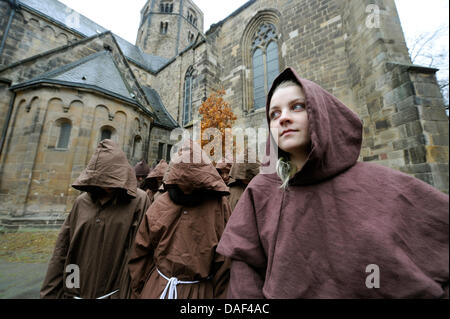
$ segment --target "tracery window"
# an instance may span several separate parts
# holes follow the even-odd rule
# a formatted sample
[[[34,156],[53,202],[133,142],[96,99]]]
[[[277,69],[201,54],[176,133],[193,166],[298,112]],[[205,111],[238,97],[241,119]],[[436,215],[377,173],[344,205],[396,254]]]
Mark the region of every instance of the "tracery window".
[[[252,58],[253,80],[253,95],[254,108],[256,109],[265,107],[265,98],[274,80],[279,72],[279,58],[276,30],[273,24],[265,23],[260,26],[253,39],[252,44]]]
[[[192,120],[192,98],[193,76],[193,69],[191,66],[186,73],[185,79],[184,92],[184,100],[183,121],[183,125],[185,125],[189,124]]]

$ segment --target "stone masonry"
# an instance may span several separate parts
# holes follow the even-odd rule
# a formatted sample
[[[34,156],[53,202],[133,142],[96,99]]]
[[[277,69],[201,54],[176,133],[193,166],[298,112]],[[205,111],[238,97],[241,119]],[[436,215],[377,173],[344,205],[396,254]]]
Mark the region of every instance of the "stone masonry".
[[[177,140],[171,138],[171,132],[176,126],[192,131],[199,122],[198,108],[212,90],[223,88],[226,93],[225,98],[238,118],[234,126],[244,128],[266,128],[265,111],[254,106],[253,56],[255,37],[262,25],[270,25],[275,31],[274,41],[278,52],[278,72],[290,65],[302,76],[319,84],[357,113],[364,122],[364,137],[360,160],[373,162],[400,170],[422,180],[447,193],[449,189],[449,136],[448,121],[435,75],[437,70],[411,64],[394,0],[251,0],[203,33],[204,13],[190,0],[149,0],[142,9],[136,45],[131,44],[83,17],[79,29],[69,25],[49,8],[74,13],[56,0],[43,0],[41,7],[34,0],[0,1],[0,39],[4,44],[0,52],[0,126],[3,131],[0,158],[0,212],[11,225],[21,218],[51,218],[62,218],[69,210],[78,193],[69,186],[85,166],[99,139],[103,127],[110,127],[132,164],[143,158],[151,164],[162,158],[168,159],[168,153]],[[115,65],[129,93],[119,96],[101,88],[71,83],[40,83],[25,85],[48,73],[78,65],[96,54],[107,54]],[[55,150],[62,119],[70,120],[73,126],[68,150]],[[191,78],[192,122],[183,123],[186,99],[186,78]]]

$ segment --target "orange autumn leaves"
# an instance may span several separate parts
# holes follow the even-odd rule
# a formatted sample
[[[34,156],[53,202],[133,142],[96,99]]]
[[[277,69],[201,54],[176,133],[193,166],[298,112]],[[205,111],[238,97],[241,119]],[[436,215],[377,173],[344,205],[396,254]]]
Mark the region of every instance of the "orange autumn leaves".
[[[204,131],[209,128],[215,128],[219,130],[221,134],[222,138],[222,150],[225,150],[225,131],[227,128],[231,128],[237,118],[232,111],[229,103],[224,100],[223,97],[225,95],[225,91],[222,88],[221,90],[213,91],[208,98],[204,101],[199,109],[199,112],[202,117],[201,122],[201,129],[202,137]],[[210,142],[210,140],[205,140],[201,139],[201,145],[202,147]]]

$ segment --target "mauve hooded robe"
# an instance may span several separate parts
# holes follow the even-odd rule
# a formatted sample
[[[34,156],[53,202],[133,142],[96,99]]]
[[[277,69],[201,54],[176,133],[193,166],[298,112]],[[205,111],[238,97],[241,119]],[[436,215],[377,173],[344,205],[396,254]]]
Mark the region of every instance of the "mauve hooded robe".
[[[129,298],[131,294],[130,278],[127,266],[129,253],[141,220],[150,204],[149,200],[145,192],[137,188],[137,182],[134,169],[130,165],[123,151],[112,141],[107,139],[100,142],[87,167],[71,186],[77,189],[86,192],[78,196],[60,231],[40,293],[41,298],[69,298],[78,297],[91,299],[101,297],[118,289],[120,290],[109,298]],[[107,187],[120,189],[124,193],[121,198],[116,197],[102,204],[99,200],[94,200],[90,193],[86,193],[94,187]],[[75,274],[71,271],[66,273],[66,267],[71,264],[78,265],[80,277],[80,288],[69,288],[65,285],[68,275]]]
[[[448,195],[442,193],[426,183],[395,170],[374,164],[357,162],[360,151],[362,138],[362,123],[354,113],[333,96],[311,81],[302,79],[291,69],[287,69],[277,77],[268,96],[266,114],[275,85],[287,79],[293,79],[302,84],[306,97],[306,110],[308,115],[311,140],[311,150],[307,163],[290,181],[287,191],[280,189],[281,181],[277,174],[260,174],[252,180],[235,209],[228,223],[217,250],[221,254],[232,258],[228,298],[437,298],[448,297],[449,273],[449,216]],[[367,267],[374,264],[379,268],[380,288],[370,288],[366,287],[366,278],[371,284],[375,272]]]
[[[205,193],[201,198],[201,202],[194,206],[186,206],[174,203],[169,194],[170,190],[159,196],[145,214],[137,234],[129,267],[132,280],[133,298],[152,299],[159,298],[169,282],[159,274],[158,270],[165,276],[169,278],[174,277],[182,281],[201,281],[194,284],[181,284],[176,287],[178,299],[202,299],[225,298],[228,285],[230,260],[221,255],[216,253],[216,248],[230,214],[230,208],[226,197],[229,193],[228,188],[203,151],[202,155],[205,160],[200,163],[187,163],[194,153],[202,153],[200,149],[185,146],[179,150],[183,155],[172,160],[164,181],[167,188],[177,186],[186,194],[200,190],[207,190],[216,194],[210,197]]]

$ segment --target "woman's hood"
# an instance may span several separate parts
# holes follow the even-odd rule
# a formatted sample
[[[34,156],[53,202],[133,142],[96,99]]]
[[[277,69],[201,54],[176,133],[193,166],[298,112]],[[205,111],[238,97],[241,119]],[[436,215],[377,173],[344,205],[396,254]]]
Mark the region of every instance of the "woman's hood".
[[[195,190],[206,190],[226,193],[230,193],[228,188],[207,155],[197,143],[189,140],[175,153],[170,163],[168,172],[164,178],[164,184],[169,187],[172,185],[177,185],[184,193],[189,194]]]
[[[311,139],[311,147],[308,160],[302,170],[298,172],[290,181],[290,185],[303,185],[316,183],[334,176],[354,165],[357,161],[360,153],[362,140],[362,133],[363,125],[357,114],[347,107],[335,97],[315,83],[305,79],[300,78],[292,68],[286,68],[274,81],[267,97],[266,106],[266,113],[268,125],[270,126],[269,113],[270,101],[276,87],[280,83],[287,80],[292,80],[300,84],[303,88],[306,99],[306,111],[308,116],[309,128],[309,132]],[[275,145],[272,135],[270,135],[267,144],[267,150],[270,150],[271,145]],[[271,157],[270,161],[278,159],[285,154],[282,150],[278,149],[278,158],[275,159]]]
[[[99,187],[123,189],[131,197],[136,197],[137,189],[137,182],[134,169],[129,163],[125,154],[119,146],[109,139],[107,139],[100,142],[94,154],[91,158],[86,168],[82,171],[80,175],[72,185],[75,189],[88,192],[93,187]]]

